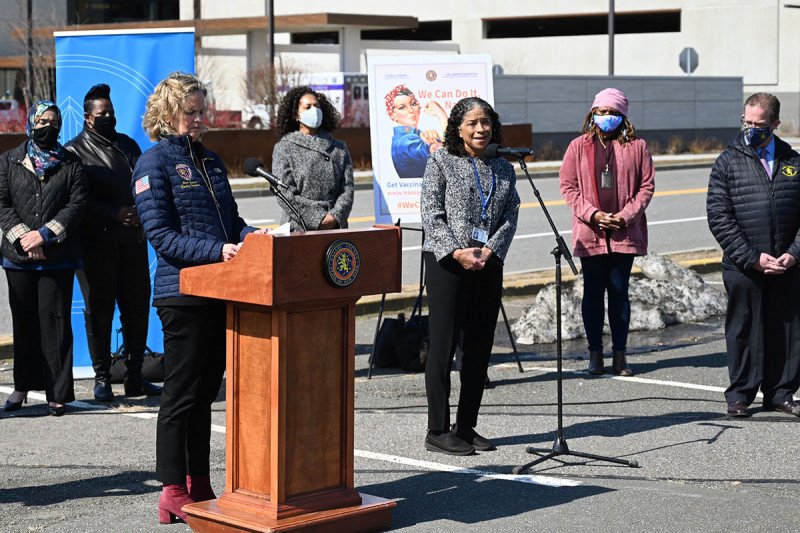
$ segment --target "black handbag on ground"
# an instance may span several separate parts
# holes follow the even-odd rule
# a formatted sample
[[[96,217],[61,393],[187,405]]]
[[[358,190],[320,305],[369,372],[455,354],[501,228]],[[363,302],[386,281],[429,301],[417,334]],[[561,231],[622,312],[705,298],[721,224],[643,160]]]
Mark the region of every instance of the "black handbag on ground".
[[[428,323],[428,315],[421,315],[421,302],[422,290],[409,318],[402,326],[397,328],[394,333],[394,345],[401,369],[410,372],[420,372],[424,370],[429,348]]]
[[[384,318],[377,335],[375,343],[372,362],[374,367],[381,368],[399,368],[400,364],[394,342],[394,334],[397,329],[402,327],[405,323],[405,317],[404,313],[400,313],[396,318]]]
[[[162,383],[164,380],[164,360],[163,353],[152,352],[149,348],[145,348],[142,371],[142,377],[146,380],[152,383]],[[116,353],[112,353],[111,376],[111,383],[123,383],[126,368],[125,361],[128,355],[124,353],[124,345]]]

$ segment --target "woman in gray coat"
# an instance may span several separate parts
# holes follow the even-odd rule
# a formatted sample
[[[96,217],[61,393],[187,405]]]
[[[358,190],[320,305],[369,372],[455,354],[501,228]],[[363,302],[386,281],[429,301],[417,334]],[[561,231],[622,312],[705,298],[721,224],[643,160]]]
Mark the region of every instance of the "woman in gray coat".
[[[428,450],[455,455],[468,455],[477,450],[486,451],[494,449],[492,442],[475,432],[498,315],[502,288],[503,262],[515,233],[520,202],[514,169],[506,159],[487,159],[485,153],[487,145],[501,142],[501,125],[497,113],[483,99],[470,97],[459,101],[452,109],[445,132],[444,147],[429,157],[423,180],[421,199],[421,212],[425,238],[423,246],[429,311],[430,348],[426,365],[426,389],[428,404],[428,428],[425,445]],[[449,408],[450,374],[457,333],[462,331],[464,336],[462,366],[460,374],[461,388],[455,425],[451,428]]]
[[[272,172],[288,186],[287,199],[299,212],[308,230],[346,228],[354,197],[354,188],[352,162],[346,143],[334,139],[331,134],[340,118],[339,114],[324,94],[316,92],[306,86],[292,88],[285,96],[278,110],[277,131],[280,138],[273,151]],[[302,227],[289,207],[279,200],[283,213],[281,223],[291,221],[291,229],[296,230]]]

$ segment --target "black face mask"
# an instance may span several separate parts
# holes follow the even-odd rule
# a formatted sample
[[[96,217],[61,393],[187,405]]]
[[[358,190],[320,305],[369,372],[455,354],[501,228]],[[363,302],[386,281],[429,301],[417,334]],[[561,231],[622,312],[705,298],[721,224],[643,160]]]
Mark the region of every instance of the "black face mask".
[[[41,149],[51,149],[55,147],[57,143],[60,129],[50,125],[33,129],[31,135],[33,142]]]
[[[116,124],[116,120],[115,116],[99,116],[94,118],[94,123],[93,130],[105,138],[114,139],[116,136],[115,128]]]

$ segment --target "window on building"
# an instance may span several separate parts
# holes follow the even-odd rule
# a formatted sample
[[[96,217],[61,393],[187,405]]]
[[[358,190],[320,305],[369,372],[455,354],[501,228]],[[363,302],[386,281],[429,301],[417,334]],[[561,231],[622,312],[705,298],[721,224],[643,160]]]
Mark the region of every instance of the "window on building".
[[[339,33],[335,31],[330,32],[314,32],[292,33],[290,35],[290,40],[291,44],[339,44]]]
[[[591,35],[608,34],[608,13],[599,14],[585,14],[494,19],[483,19],[486,39],[566,36]],[[676,10],[624,13],[615,13],[614,22],[614,31],[618,34],[680,32],[681,22],[681,10]]]
[[[452,40],[452,21],[447,20],[443,21],[429,21],[419,22],[418,27],[411,29],[368,30],[361,30],[361,39],[368,40],[405,40],[428,41],[445,41]]]
[[[141,21],[156,20],[179,20],[179,0],[67,0],[67,20],[69,24],[90,24]]]

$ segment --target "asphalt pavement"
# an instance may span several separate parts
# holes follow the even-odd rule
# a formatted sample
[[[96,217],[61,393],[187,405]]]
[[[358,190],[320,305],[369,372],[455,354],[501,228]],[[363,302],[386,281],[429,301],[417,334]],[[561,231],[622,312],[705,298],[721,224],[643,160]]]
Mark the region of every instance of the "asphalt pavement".
[[[630,363],[636,374],[633,378],[587,376],[583,340],[564,343],[564,403],[563,434],[571,450],[639,461],[639,469],[569,456],[545,462],[527,475],[512,476],[513,468],[533,459],[526,446],[551,448],[557,426],[555,345],[519,346],[524,372],[519,373],[502,321],[498,325],[490,375],[492,388],[486,390],[477,431],[494,440],[499,449],[467,457],[452,457],[424,450],[426,415],[423,375],[380,369],[367,379],[367,360],[377,317],[364,315],[357,320],[355,447],[355,485],[361,492],[394,500],[393,530],[421,532],[463,532],[688,531],[721,532],[794,530],[799,516],[796,503],[800,464],[794,460],[799,419],[788,415],[764,412],[756,405],[751,419],[727,419],[722,392],[727,382],[721,319],[670,327],[660,332],[632,332]],[[42,395],[32,395],[29,404],[15,413],[0,413],[0,532],[140,532],[188,531],[186,525],[158,526],[156,513],[159,485],[154,478],[155,427],[158,399],[122,399],[108,406],[91,400],[91,381],[76,382],[78,400],[62,418],[46,417]],[[224,388],[214,406],[211,448],[212,482],[218,493],[224,489],[225,408]],[[520,296],[503,301],[512,321],[532,299]],[[11,390],[11,368],[7,363],[0,368],[0,402]],[[459,392],[457,374],[453,374],[453,399]],[[719,286],[719,275],[711,272],[706,278]]]

